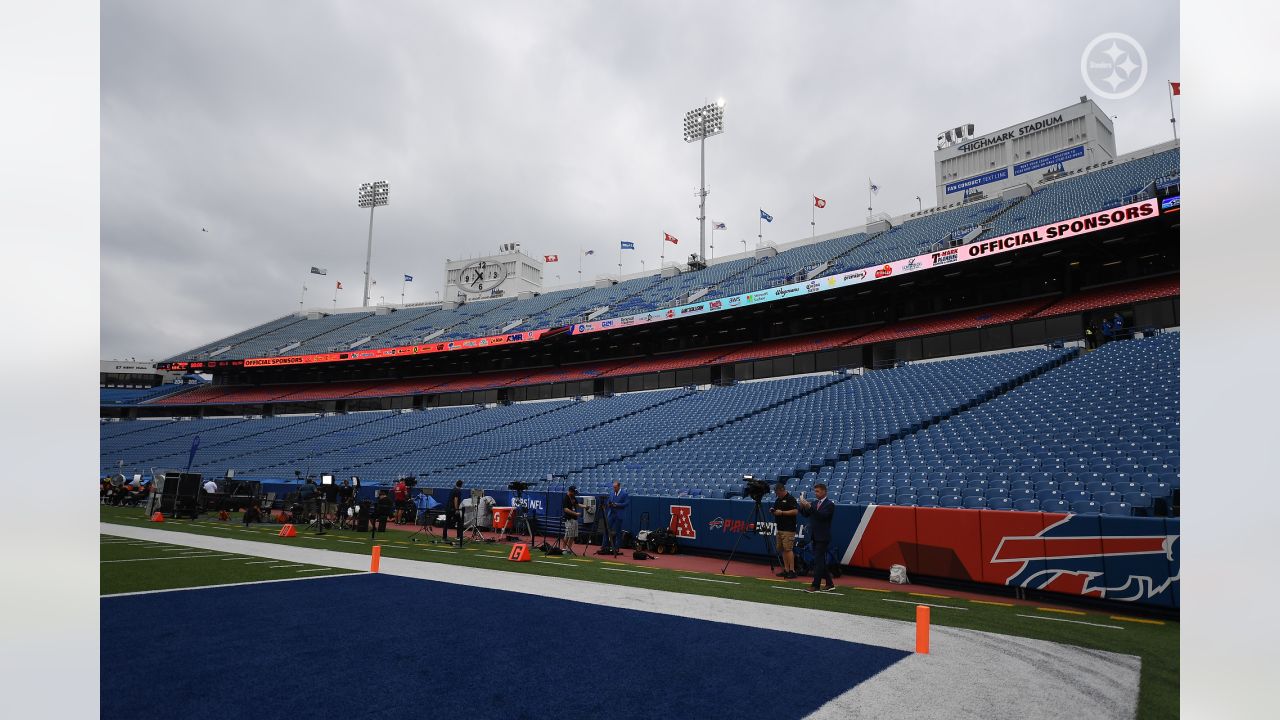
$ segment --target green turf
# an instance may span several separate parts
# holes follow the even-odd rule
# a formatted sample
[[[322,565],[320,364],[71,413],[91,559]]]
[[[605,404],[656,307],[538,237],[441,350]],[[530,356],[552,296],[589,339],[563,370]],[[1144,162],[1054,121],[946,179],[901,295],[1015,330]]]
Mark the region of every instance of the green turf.
[[[217,551],[209,551],[166,543],[138,543],[129,539],[103,534],[100,540],[100,592],[104,595],[132,592],[294,578],[347,574],[349,570],[284,561],[269,561],[264,558]]]
[[[914,603],[922,602],[966,608],[962,610],[933,607],[930,620],[935,624],[1046,640],[1141,657],[1142,663],[1138,719],[1178,718],[1179,623],[1168,621],[1152,624],[1115,620],[1112,613],[1092,611],[1079,615],[1042,611],[1023,605],[990,605],[958,598],[933,598],[903,593],[853,589],[846,581],[837,594],[808,594],[794,590],[803,584],[612,563],[594,558],[534,558],[543,562],[513,563],[506,561],[507,546],[476,544],[459,551],[440,544],[408,542],[410,531],[392,529],[377,538],[383,556],[576,579],[637,587],[817,609],[908,621],[914,620]],[[161,524],[151,524],[139,509],[104,507],[100,517],[107,522],[230,538],[307,547],[368,555],[372,544],[368,535],[336,530],[319,537],[303,532],[296,538],[279,538],[279,525],[259,525],[245,532],[243,524],[206,519],[197,522],[168,520]],[[1018,614],[1119,626],[1123,630],[1019,617]],[[121,563],[125,565],[173,564],[172,562]],[[647,575],[618,570],[643,570]]]

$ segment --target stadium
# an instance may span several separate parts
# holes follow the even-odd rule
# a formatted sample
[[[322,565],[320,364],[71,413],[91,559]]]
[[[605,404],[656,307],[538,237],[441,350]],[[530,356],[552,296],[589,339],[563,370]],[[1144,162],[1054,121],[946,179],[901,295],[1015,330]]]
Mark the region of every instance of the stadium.
[[[498,237],[464,260],[434,257],[445,292],[434,302],[370,303],[368,261],[362,305],[337,303],[280,308],[248,327],[154,362],[103,360],[100,379],[102,717],[221,717],[199,675],[164,671],[163,701],[142,685],[107,691],[107,667],[222,668],[252,683],[267,683],[278,707],[360,717],[412,712],[535,718],[603,712],[622,718],[757,714],[773,717],[1177,717],[1180,597],[1180,141],[1118,152],[1116,120],[1088,95],[979,134],[971,124],[940,132],[932,149],[936,197],[898,215],[867,208],[865,222],[836,230],[707,252],[706,179],[699,193],[699,244],[665,234],[659,268],[622,273],[628,241],[598,249],[619,256],[618,272],[551,283],[558,255]],[[732,119],[733,101],[701,104],[686,115],[685,142],[710,144]],[[566,668],[609,667],[601,681],[549,698]],[[383,182],[360,186],[373,254],[375,210],[394,201]],[[782,698],[765,682],[777,672],[814,691]],[[290,664],[323,671],[300,680],[279,670],[282,653]],[[159,618],[140,642],[137,617]],[[384,623],[389,611],[423,622]]]

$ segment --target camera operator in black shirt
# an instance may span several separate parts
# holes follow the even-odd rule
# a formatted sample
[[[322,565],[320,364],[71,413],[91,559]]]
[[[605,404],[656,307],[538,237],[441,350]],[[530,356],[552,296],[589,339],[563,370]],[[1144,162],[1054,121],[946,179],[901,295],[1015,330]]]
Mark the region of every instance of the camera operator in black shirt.
[[[776,524],[778,547],[782,561],[783,571],[777,575],[787,579],[792,579],[797,577],[794,564],[794,544],[797,527],[798,505],[796,499],[788,493],[784,482],[778,482],[775,487],[776,498],[772,507],[771,512],[775,519]]]

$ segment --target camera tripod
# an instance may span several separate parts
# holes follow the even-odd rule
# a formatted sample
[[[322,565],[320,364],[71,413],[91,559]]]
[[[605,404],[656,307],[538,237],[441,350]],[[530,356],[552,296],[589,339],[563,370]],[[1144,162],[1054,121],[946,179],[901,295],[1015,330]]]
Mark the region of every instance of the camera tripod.
[[[771,536],[760,531],[764,521],[764,512],[762,508],[762,496],[753,496],[754,505],[752,526],[756,533],[762,535],[770,562],[771,574],[776,568],[776,554]],[[721,572],[725,574],[729,565],[735,557],[740,543],[746,532],[739,534]]]
[[[471,505],[472,517],[470,523],[464,523],[465,526],[460,538],[468,541],[491,543],[495,541],[485,537],[480,529],[481,513],[482,509],[481,500],[483,497],[483,490],[479,489],[472,489],[471,494],[472,505]]]
[[[314,503],[314,512],[306,527],[315,530],[317,534],[324,534],[326,530],[333,528],[333,522],[326,517],[328,509],[328,500],[323,498],[312,502]]]
[[[441,541],[435,535],[433,523],[433,517],[436,513],[435,509],[428,507],[425,501],[420,506],[415,503],[415,522],[419,527],[410,535],[408,539],[413,542],[418,542],[418,535],[424,534],[429,538],[429,542],[435,543]]]

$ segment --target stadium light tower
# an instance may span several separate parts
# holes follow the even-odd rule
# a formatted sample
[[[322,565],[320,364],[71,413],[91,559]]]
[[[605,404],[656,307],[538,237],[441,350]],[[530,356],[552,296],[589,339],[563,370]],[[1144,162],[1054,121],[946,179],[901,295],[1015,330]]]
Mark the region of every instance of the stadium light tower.
[[[370,269],[371,263],[373,217],[374,207],[388,205],[389,186],[386,181],[377,181],[372,183],[365,183],[360,186],[358,193],[358,208],[370,208],[370,218],[366,259],[366,266],[364,276],[363,308],[369,306]]]
[[[699,195],[700,249],[699,258],[704,264],[706,260],[705,219],[706,221],[705,202],[708,192],[705,186],[705,139],[723,132],[723,116],[724,100],[720,99],[715,102],[686,112],[684,123],[684,138],[687,143],[698,141],[700,145],[700,158],[701,178]]]

